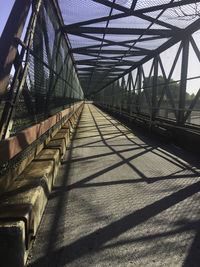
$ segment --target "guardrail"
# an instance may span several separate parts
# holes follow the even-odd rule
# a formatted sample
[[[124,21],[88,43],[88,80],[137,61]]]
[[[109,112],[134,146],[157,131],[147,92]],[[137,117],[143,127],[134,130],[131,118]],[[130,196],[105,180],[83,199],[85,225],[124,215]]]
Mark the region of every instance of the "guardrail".
[[[42,141],[34,145],[30,150],[30,155],[25,157],[21,162],[19,157],[18,165],[14,166],[10,166],[8,171],[1,179],[1,190],[4,189],[0,197],[0,255],[2,267],[23,267],[25,263],[33,241],[37,232],[48,198],[50,192],[55,181],[60,163],[64,156],[66,149],[69,145],[70,139],[75,129],[83,107],[83,103],[81,103],[72,110],[65,111],[63,117],[59,114],[60,118],[58,122],[56,117],[51,118],[43,124],[44,128],[38,132],[42,134],[34,142],[35,134],[31,136],[33,143],[42,137]],[[18,154],[20,154],[27,150],[27,147]],[[52,120],[56,123],[52,127]],[[35,131],[40,128],[34,127]],[[44,134],[41,133],[47,129]],[[31,129],[27,129],[27,133]],[[25,133],[21,136],[26,136]],[[48,122],[50,127],[48,129]]]

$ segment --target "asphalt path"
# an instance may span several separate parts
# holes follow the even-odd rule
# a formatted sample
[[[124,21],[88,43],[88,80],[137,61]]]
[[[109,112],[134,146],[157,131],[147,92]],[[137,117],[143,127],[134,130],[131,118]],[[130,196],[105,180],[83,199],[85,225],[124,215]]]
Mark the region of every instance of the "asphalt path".
[[[200,265],[200,178],[199,173],[200,167],[197,159],[192,155],[170,144],[163,144],[159,141],[150,139],[146,136],[139,134],[120,124],[117,120],[103,112],[91,104],[86,103],[73,141],[60,168],[59,174],[48,202],[38,233],[28,260],[28,267],[46,267],[77,266],[81,267],[108,266],[164,266],[169,267],[180,266],[187,267]]]

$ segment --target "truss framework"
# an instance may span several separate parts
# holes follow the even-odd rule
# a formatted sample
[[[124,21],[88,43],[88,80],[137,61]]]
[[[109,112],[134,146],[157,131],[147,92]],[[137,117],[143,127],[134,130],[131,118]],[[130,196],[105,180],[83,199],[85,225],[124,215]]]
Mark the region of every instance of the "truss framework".
[[[166,113],[170,110],[170,117],[180,125],[185,127],[196,107],[199,118],[200,90],[188,101],[186,101],[190,48],[192,48],[196,57],[200,63],[200,54],[197,42],[193,39],[192,34],[200,29],[200,0],[154,0],[150,1],[140,0],[49,0],[26,1],[16,0],[0,41],[0,110],[2,114],[0,122],[0,139],[4,139],[9,133],[13,123],[13,119],[20,110],[19,99],[23,102],[23,115],[26,123],[29,118],[32,123],[43,118],[73,102],[83,99],[82,87],[85,91],[85,95],[96,95],[96,100],[102,103],[140,115],[148,114],[150,121],[156,120],[159,116],[163,117],[162,110],[165,109]],[[175,57],[170,59],[174,62],[168,75],[166,71],[165,63],[160,54],[172,46],[179,43]],[[180,79],[175,82],[179,89],[179,93],[175,96],[171,86],[172,82],[172,76],[178,60],[181,61],[180,68]],[[30,5],[32,9],[32,13],[24,40],[20,39]],[[11,66],[15,66],[15,72],[11,86],[7,87]],[[152,65],[148,76],[143,64],[152,60]],[[200,75],[188,79],[199,79]],[[163,76],[161,85],[159,75]],[[22,47],[18,51],[18,46]],[[195,125],[199,125],[198,121]]]
[[[147,115],[151,121],[158,119],[158,117],[169,118],[175,121],[178,125],[183,126],[186,122],[190,121],[191,115],[199,99],[200,93],[200,88],[193,99],[186,103],[186,90],[187,80],[200,78],[200,76],[187,78],[187,74],[189,53],[189,46],[191,46],[200,64],[200,51],[193,37],[191,36],[186,36],[188,37],[181,41],[178,47],[174,59],[172,56],[172,65],[167,75],[163,61],[158,54],[152,61],[149,73],[145,73],[143,65],[138,66],[134,71],[130,72],[126,78],[124,76],[120,79],[109,85],[95,95],[95,100],[97,103],[105,105],[110,108],[118,108],[116,109],[127,111],[131,115],[135,114],[140,115]],[[178,60],[180,64],[180,79],[175,81],[172,79]],[[178,90],[178,95],[175,97],[173,89],[173,84],[179,87]],[[159,69],[161,72],[162,81],[159,80],[158,71]]]
[[[194,0],[184,0],[180,1],[168,0],[158,0],[151,4],[151,1],[135,0],[129,1],[123,1],[114,0],[110,1],[106,0],[96,0],[76,1],[68,1],[73,2],[67,13],[63,7],[68,4],[63,0],[58,0],[61,9],[65,24],[62,30],[69,35],[69,39],[72,47],[70,52],[73,53],[82,85],[86,93],[97,92],[149,60],[194,32],[199,28],[200,18],[196,16],[188,22],[181,21],[179,17],[179,13],[190,15],[191,10],[196,10],[197,5],[200,5],[200,1]],[[95,13],[92,9],[95,3],[97,8],[102,9],[102,16],[97,16],[90,19],[81,20],[81,15],[78,21],[71,15],[71,23],[67,18],[70,11],[76,16],[75,10],[81,11],[81,3],[87,6],[82,12]],[[80,9],[75,3],[80,3]],[[83,18],[87,17],[83,13]]]

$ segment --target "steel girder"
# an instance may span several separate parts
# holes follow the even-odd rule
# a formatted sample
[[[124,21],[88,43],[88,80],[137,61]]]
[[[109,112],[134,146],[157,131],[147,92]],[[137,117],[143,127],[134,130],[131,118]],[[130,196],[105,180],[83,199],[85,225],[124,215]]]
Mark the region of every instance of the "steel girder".
[[[176,25],[173,21],[173,16],[169,15],[174,12],[174,16],[178,16],[178,12],[184,10],[182,14],[186,14],[187,8],[192,8],[199,4],[200,1],[194,0],[170,1],[166,0],[166,3],[154,5],[152,6],[150,1],[143,8],[140,0],[135,1],[133,0],[131,5],[122,5],[119,1],[97,0],[86,0],[87,4],[94,2],[98,4],[99,8],[104,7],[108,9],[109,13],[104,16],[70,23],[66,24],[61,30],[67,33],[72,44],[71,52],[75,58],[75,62],[79,71],[82,64],[86,69],[86,73],[83,75],[84,68],[81,72],[80,81],[84,75],[84,83],[85,91],[97,92],[149,60],[155,57],[168,48],[190,35],[199,28],[200,20],[197,15],[196,20],[191,20],[191,23],[180,26],[180,22]],[[111,78],[111,74],[120,66],[125,66],[124,71],[117,76]],[[72,46],[75,39],[81,45]],[[141,22],[141,26],[134,25],[134,19],[137,23]],[[61,7],[63,7],[63,0],[58,0]],[[126,20],[132,22],[132,25],[126,24]],[[64,23],[66,14],[62,12]],[[92,12],[88,6],[88,13]],[[108,65],[110,69],[104,69]],[[99,26],[105,23],[104,27]],[[94,45],[87,45],[91,42]],[[168,14],[168,19],[166,19],[166,14]],[[89,66],[93,67],[89,71]],[[101,68],[103,70],[100,75]],[[114,25],[115,27],[109,26]]]

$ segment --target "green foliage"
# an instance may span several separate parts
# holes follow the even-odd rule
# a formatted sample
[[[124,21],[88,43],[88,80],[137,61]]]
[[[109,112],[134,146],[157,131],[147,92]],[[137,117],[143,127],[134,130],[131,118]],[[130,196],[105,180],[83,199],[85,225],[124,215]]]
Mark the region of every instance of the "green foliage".
[[[9,92],[10,88],[12,83],[13,77],[14,76],[10,75],[8,81],[7,87],[6,88],[6,92]]]
[[[169,91],[170,91],[172,96],[174,100],[178,100],[179,99],[180,83],[171,79],[170,78],[168,85]],[[163,90],[166,85],[166,84],[165,80],[163,76],[158,76],[157,83],[157,99],[159,100],[162,94]],[[149,96],[153,96],[152,95],[153,82],[154,76],[153,76],[149,78],[145,78],[143,81],[143,88],[148,91]],[[186,100],[191,100],[193,99],[195,95],[193,94],[186,93]],[[165,94],[163,99],[166,100],[166,94]]]

